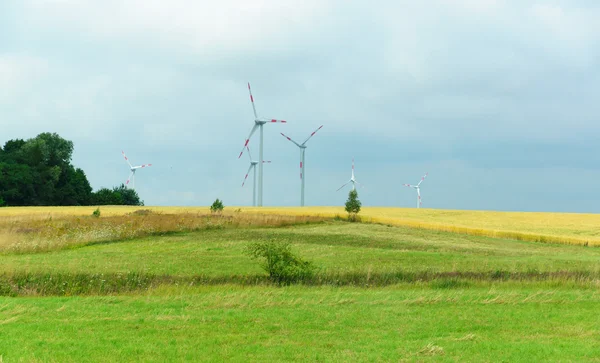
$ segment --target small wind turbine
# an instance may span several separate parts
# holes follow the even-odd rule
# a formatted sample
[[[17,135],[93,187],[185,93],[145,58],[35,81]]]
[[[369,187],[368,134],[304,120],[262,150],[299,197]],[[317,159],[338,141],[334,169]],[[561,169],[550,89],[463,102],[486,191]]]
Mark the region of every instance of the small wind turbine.
[[[353,190],[357,189],[356,188],[355,185],[357,184],[362,186],[362,184],[357,181],[356,181],[354,173],[354,157],[352,160],[352,172],[350,180],[340,187],[337,191],[341,190],[343,187],[350,183],[352,183]]]
[[[420,192],[420,186],[421,184],[425,179],[428,175],[428,173],[426,173],[421,179],[419,183],[417,185],[403,184],[404,186],[409,187],[416,189],[418,197],[417,202],[417,208],[421,208],[419,207],[423,204],[422,203]]]
[[[301,190],[301,206],[304,206],[305,184],[305,151],[307,147],[305,146],[306,142],[320,130],[323,126],[322,124],[318,129],[313,132],[302,144],[299,144],[293,140],[289,137],[282,133],[280,134],[300,148],[300,168]]]
[[[244,180],[242,184],[242,188],[244,186],[249,174],[252,168],[253,172],[253,206],[256,206],[256,166],[259,162],[258,161],[254,161],[251,156],[249,147],[247,147],[248,153],[250,160],[250,166],[245,176]],[[271,161],[263,161],[263,163],[271,163]]]
[[[259,159],[258,164],[259,169],[258,182],[258,207],[263,205],[263,139],[263,125],[267,123],[286,123],[286,120],[259,118],[256,110],[253,97],[251,91],[250,85],[248,82],[248,88],[253,109],[255,118],[254,120],[255,124],[245,142],[245,144],[238,158],[240,158],[247,147],[251,137],[257,129],[260,129]]]
[[[122,150],[122,154],[125,160],[128,164],[130,167],[131,173],[128,178],[125,184],[128,185],[131,179],[132,183],[132,189],[135,189],[135,173],[137,169],[139,169],[152,166],[152,164],[145,164],[137,166],[132,166],[132,165],[129,161],[124,152]]]

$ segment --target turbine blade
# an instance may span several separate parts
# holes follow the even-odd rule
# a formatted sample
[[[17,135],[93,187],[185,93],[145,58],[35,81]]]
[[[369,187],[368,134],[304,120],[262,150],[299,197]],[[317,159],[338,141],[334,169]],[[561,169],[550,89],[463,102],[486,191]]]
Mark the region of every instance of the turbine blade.
[[[122,153],[122,154],[125,160],[131,168],[132,167],[133,167],[126,156],[123,150]]]
[[[248,88],[251,101],[255,118],[256,119],[258,119],[257,113],[254,102],[253,96],[251,90],[250,84],[248,81]]]
[[[268,160],[270,161],[267,161],[263,160],[263,163],[270,163],[273,161]]]
[[[307,141],[319,131],[323,126],[322,124],[321,126],[312,133],[311,134],[302,144],[303,145],[305,145]]]
[[[287,121],[286,120],[274,119],[261,119],[258,121],[261,121],[271,123],[287,123]]]
[[[238,159],[241,158],[242,155],[244,151],[248,146],[250,139],[254,133],[258,128],[259,127],[258,124],[255,124],[251,130],[251,131],[247,139],[246,140],[241,152],[240,153],[238,157]]]
[[[153,166],[152,165],[152,164],[144,164],[139,167],[142,168]]]
[[[246,148],[248,151],[248,156],[249,154],[250,161],[252,161],[252,157],[250,151],[249,146],[246,146]]]
[[[125,184],[126,185],[128,185],[131,179],[134,174],[134,172],[131,172]]]
[[[418,184],[417,186],[419,186],[425,179],[428,175],[428,171],[421,179],[421,180]]]
[[[403,184],[403,186],[408,187],[414,187],[412,185],[408,184]]]
[[[287,139],[292,142],[299,147],[301,147],[300,145],[289,137],[282,133],[280,133],[281,135]]]
[[[301,181],[303,179],[303,175],[302,171],[303,165],[302,161],[300,161],[300,177]]]
[[[253,166],[253,164],[251,164],[244,178],[242,185],[242,187],[244,187],[246,179],[247,179],[250,172]]]
[[[351,182],[353,181],[351,180],[349,180],[349,181],[342,185],[341,187],[336,190],[337,191],[339,191],[340,190]]]

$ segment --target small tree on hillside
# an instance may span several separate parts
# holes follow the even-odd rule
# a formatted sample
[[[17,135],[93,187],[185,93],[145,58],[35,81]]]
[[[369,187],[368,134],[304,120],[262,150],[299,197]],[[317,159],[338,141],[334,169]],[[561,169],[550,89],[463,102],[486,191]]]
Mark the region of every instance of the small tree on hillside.
[[[349,192],[348,199],[345,204],[345,209],[347,213],[348,211],[348,220],[353,222],[357,220],[357,215],[360,211],[361,207],[361,203],[358,199],[358,195],[357,191],[354,189]]]
[[[210,208],[211,212],[214,213],[219,213],[223,211],[224,207],[222,201],[217,198],[213,203]]]

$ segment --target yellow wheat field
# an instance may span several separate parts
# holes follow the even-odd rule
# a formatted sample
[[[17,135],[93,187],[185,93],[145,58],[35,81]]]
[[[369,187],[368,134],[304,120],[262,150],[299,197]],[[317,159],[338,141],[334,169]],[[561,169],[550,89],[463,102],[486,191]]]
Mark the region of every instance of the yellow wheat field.
[[[402,208],[364,207],[360,214],[364,221],[378,223],[476,235],[508,238],[528,241],[549,242],[600,246],[600,214],[521,212],[472,211]],[[0,228],[10,222],[24,222],[30,219],[58,218],[62,216],[83,216],[90,215],[96,207],[12,207],[10,208],[0,208]],[[243,207],[226,207],[227,212],[238,211],[245,213],[262,213],[284,215],[305,215],[329,217],[346,216],[343,207],[265,207],[261,208]],[[100,208],[102,216],[115,216],[127,214],[139,209],[149,209],[154,212],[166,214],[193,213],[206,213],[209,207],[144,207],[104,206]]]

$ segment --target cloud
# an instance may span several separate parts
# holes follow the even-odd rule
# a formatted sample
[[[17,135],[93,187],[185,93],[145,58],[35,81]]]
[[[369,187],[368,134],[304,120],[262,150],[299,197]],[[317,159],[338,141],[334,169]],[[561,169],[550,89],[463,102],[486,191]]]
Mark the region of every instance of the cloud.
[[[207,203],[224,194],[228,203],[249,203],[252,193],[239,189],[247,164],[235,158],[252,125],[253,117],[245,82],[251,81],[259,115],[290,120],[288,124],[265,126],[265,153],[273,161],[266,180],[270,204],[292,204],[299,198],[289,190],[297,184],[297,153],[279,133],[302,139],[321,124],[326,125],[311,143],[308,159],[307,201],[313,204],[337,203],[338,195],[329,192],[344,181],[351,156],[361,160],[365,183],[375,187],[372,195],[365,195],[369,203],[380,204],[395,200],[385,195],[393,178],[411,179],[427,170],[447,179],[473,173],[473,184],[488,183],[497,196],[483,204],[474,196],[458,200],[441,186],[431,200],[432,206],[480,206],[509,208],[505,182],[524,168],[556,177],[574,167],[594,172],[595,140],[600,134],[596,116],[600,111],[599,4],[588,1],[533,1],[453,0],[358,2],[331,1],[226,1],[214,2],[139,0],[120,1],[28,0],[6,3],[0,14],[0,116],[6,137],[31,137],[42,131],[55,131],[76,142],[76,161],[87,171],[94,186],[111,186],[122,180],[120,150],[155,164],[139,185],[147,203]],[[488,172],[497,178],[484,179]],[[568,207],[562,200],[555,205]]]

